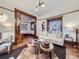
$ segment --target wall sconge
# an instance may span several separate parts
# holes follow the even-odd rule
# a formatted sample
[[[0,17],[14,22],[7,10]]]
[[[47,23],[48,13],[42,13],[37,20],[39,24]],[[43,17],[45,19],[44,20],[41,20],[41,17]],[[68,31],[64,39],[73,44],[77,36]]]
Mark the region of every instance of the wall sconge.
[[[7,19],[7,15],[3,14],[0,14],[0,22],[6,22],[8,18]]]
[[[20,24],[20,20],[18,18],[16,22],[17,22],[17,28]]]
[[[11,26],[13,25],[8,22],[6,21],[8,20],[7,15],[3,14],[0,14],[0,24],[7,27]]]
[[[3,14],[0,14],[0,20],[2,23],[3,19]]]
[[[75,24],[66,24],[66,27],[70,27],[71,28],[75,26]]]
[[[66,28],[70,31],[75,31],[75,26],[77,25],[73,24],[66,24]]]
[[[10,23],[6,22],[1,25],[8,27],[11,27],[13,25]]]

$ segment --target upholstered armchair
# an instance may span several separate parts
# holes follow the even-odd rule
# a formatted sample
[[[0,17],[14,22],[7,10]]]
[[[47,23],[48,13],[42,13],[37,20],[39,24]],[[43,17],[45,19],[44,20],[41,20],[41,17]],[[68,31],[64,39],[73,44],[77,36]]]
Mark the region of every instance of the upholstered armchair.
[[[0,54],[4,53],[8,51],[8,53],[9,53],[11,45],[12,45],[12,38],[13,40],[12,35],[10,38],[6,38],[4,41],[3,39],[1,43],[0,41]]]

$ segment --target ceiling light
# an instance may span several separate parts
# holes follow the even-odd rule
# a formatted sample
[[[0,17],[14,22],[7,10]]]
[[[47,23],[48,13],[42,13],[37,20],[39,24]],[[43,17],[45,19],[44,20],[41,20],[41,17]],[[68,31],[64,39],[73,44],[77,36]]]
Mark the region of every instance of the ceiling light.
[[[40,3],[41,7],[45,7],[45,3],[43,2]]]
[[[38,11],[38,8],[36,8],[35,11]]]
[[[45,4],[42,4],[41,7],[45,7]]]
[[[41,7],[45,7],[45,3],[44,2],[40,2],[42,1],[40,0],[39,1],[38,5],[36,5],[36,9],[34,10],[38,11],[38,9],[37,8],[41,6]]]

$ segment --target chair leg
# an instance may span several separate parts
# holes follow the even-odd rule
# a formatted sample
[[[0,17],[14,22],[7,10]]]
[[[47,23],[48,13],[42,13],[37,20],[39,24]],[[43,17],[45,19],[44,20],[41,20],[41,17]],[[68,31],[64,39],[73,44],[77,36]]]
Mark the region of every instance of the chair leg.
[[[36,53],[36,45],[35,47],[35,55]]]
[[[50,52],[49,51],[50,59],[52,59],[52,53]]]

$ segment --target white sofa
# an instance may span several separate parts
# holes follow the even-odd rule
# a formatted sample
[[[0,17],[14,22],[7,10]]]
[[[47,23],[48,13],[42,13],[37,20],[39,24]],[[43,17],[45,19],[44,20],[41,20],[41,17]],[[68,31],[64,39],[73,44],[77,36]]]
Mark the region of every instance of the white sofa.
[[[6,46],[2,45],[0,45],[0,54],[4,53],[4,51],[8,48]]]
[[[4,43],[6,44],[1,44],[0,47],[0,54],[4,53],[8,51],[9,54],[11,43]]]
[[[53,33],[55,32],[49,33],[48,32],[46,33],[46,32],[38,35],[40,41],[44,42],[45,41],[49,41],[55,44],[62,46],[64,45],[64,40],[63,33],[61,32],[57,32]]]
[[[3,32],[1,36],[3,37],[0,39],[0,54],[1,54],[7,51],[9,52],[10,51],[10,47],[12,44],[13,37],[11,36],[12,35],[7,33],[9,32],[5,32],[4,34]]]
[[[56,32],[58,33],[53,33],[52,36],[53,43],[58,45],[63,46],[64,44],[64,37],[62,32]]]

